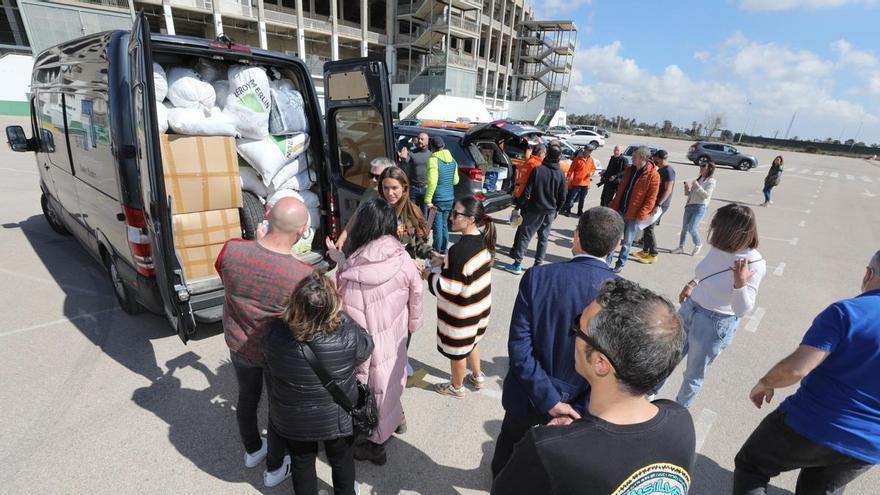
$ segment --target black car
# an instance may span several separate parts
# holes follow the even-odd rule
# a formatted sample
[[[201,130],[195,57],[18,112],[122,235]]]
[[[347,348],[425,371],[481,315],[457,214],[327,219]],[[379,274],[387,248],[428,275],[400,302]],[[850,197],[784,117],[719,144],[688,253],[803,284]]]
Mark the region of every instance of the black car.
[[[310,256],[304,259],[317,265],[324,263],[324,237],[336,235],[355,208],[369,178],[369,161],[376,156],[393,156],[387,72],[381,57],[325,63],[325,123],[309,69],[300,59],[286,54],[218,41],[151,33],[146,16],[140,14],[131,31],[110,31],[79,38],[48,49],[35,56],[31,88],[31,138],[21,126],[6,127],[8,142],[13,151],[34,153],[40,178],[41,204],[46,220],[55,232],[74,236],[95,260],[107,268],[116,298],[124,311],[135,314],[145,309],[165,316],[185,342],[194,333],[197,323],[218,321],[222,316],[223,286],[217,275],[187,281],[175,241],[169,194],[166,190],[155,97],[153,62],[191,68],[200,57],[221,64],[243,64],[275,69],[293,83],[302,95],[312,143],[303,155],[315,183],[311,190],[320,200],[320,218]],[[249,203],[245,193],[244,207],[240,211],[242,225],[253,225],[262,220],[262,204]],[[344,152],[347,158],[346,167],[340,165]]]

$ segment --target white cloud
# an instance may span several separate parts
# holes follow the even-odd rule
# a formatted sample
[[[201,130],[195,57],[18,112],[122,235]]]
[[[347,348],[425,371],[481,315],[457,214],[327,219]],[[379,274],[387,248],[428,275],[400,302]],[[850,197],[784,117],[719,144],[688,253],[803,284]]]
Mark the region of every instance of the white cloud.
[[[860,69],[872,68],[880,66],[880,62],[876,56],[871,52],[854,49],[851,43],[843,39],[834,41],[831,46],[838,54],[840,63]]]
[[[693,59],[701,62],[704,62],[709,60],[711,56],[710,52],[706,51],[698,51],[693,53]]]
[[[745,10],[762,12],[771,11],[778,11],[800,9],[809,9],[813,10],[829,8],[835,8],[850,5],[861,5],[871,7],[877,5],[878,0],[741,0],[739,3],[741,8]]]

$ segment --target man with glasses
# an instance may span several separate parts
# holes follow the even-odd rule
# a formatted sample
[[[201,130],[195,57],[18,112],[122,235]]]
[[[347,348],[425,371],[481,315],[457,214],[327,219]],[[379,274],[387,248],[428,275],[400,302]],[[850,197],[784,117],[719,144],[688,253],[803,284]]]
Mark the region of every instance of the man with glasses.
[[[492,494],[543,493],[592,493],[599,494],[672,493],[687,494],[690,489],[695,450],[695,433],[692,419],[687,409],[670,400],[647,401],[646,395],[672,372],[681,359],[685,336],[679,319],[670,301],[634,283],[619,278],[605,281],[596,297],[571,324],[569,334],[575,342],[573,356],[577,373],[589,383],[589,406],[582,418],[560,417],[551,421],[551,426],[532,428],[518,445],[507,465],[495,479]]]
[[[554,418],[563,417],[578,418],[585,412],[588,400],[588,384],[575,369],[574,353],[575,341],[565,333],[571,322],[595,297],[601,283],[615,276],[606,263],[604,258],[619,245],[623,234],[623,221],[615,211],[604,207],[595,207],[586,211],[580,218],[574,235],[572,251],[575,256],[570,261],[539,266],[528,270],[521,281],[511,320],[508,343],[509,370],[504,380],[502,400],[505,414],[492,461],[492,473],[497,476],[512,454],[514,445],[535,425],[542,425]]]
[[[395,165],[391,160],[385,157],[377,157],[370,162],[369,183],[359,200],[360,205],[374,198],[378,197],[379,178],[384,170]],[[345,225],[345,227],[335,243],[335,248],[341,252],[345,242],[349,233],[355,224],[356,218],[356,214],[354,214]]]

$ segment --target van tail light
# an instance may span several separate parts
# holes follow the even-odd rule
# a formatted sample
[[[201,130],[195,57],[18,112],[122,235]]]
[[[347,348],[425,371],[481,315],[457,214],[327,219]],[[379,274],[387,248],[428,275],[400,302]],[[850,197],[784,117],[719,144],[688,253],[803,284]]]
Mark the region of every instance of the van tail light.
[[[480,168],[472,168],[466,169],[465,173],[468,178],[473,181],[482,182],[483,180],[483,174]]]
[[[329,194],[329,208],[330,214],[329,218],[330,228],[329,236],[331,240],[335,241],[338,237],[337,226],[338,228],[338,220],[336,212],[335,203],[335,197],[331,191]]]
[[[476,192],[474,195],[475,199],[481,202],[484,201],[486,196],[481,192]]]
[[[150,240],[147,234],[144,210],[125,207],[124,210],[125,221],[127,226],[128,240],[131,253],[134,260],[137,272],[144,276],[149,277],[155,276],[155,269],[152,257]]]

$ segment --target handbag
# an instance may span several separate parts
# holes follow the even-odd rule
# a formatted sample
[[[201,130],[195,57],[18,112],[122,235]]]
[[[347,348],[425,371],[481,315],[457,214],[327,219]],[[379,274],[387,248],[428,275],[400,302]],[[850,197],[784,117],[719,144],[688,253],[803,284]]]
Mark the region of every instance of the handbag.
[[[357,382],[358,400],[354,405],[333,377],[325,369],[307,343],[301,342],[300,346],[304,357],[321,382],[323,387],[331,394],[335,403],[344,409],[351,417],[355,435],[364,436],[371,436],[378,423],[378,408],[373,394],[368,384]]]

